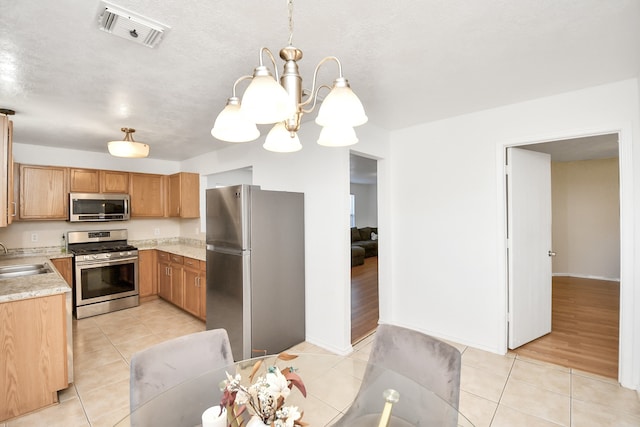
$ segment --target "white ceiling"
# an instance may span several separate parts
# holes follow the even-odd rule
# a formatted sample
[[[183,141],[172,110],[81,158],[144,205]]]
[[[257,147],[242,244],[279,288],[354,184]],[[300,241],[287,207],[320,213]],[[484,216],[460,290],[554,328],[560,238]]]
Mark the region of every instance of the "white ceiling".
[[[0,108],[15,109],[15,142],[106,152],[106,141],[122,137],[120,127],[136,127],[136,139],[150,144],[152,158],[181,160],[229,145],[211,138],[210,130],[217,114],[223,107],[236,78],[250,73],[257,64],[259,47],[267,46],[275,53],[288,42],[287,1],[242,0],[194,1],[112,0],[116,4],[172,27],[160,45],[153,50],[97,30],[98,0],[23,0],[3,2],[0,18]],[[344,73],[363,102],[371,122],[390,130],[461,114],[639,76],[640,72],[640,1],[636,0],[446,0],[417,0],[398,2],[375,0],[298,0],[294,7],[294,44],[306,54],[299,65],[307,88],[315,66],[323,56],[334,55],[341,59]],[[330,64],[319,73],[323,84],[332,82],[336,67]],[[303,126],[317,126],[310,121]]]

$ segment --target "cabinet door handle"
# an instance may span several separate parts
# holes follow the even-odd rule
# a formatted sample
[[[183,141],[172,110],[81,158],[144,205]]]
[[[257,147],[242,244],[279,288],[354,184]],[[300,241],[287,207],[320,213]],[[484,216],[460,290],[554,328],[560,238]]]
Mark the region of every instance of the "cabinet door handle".
[[[11,203],[13,206],[13,214],[10,216],[15,217],[17,216],[17,203],[15,202],[11,202]]]

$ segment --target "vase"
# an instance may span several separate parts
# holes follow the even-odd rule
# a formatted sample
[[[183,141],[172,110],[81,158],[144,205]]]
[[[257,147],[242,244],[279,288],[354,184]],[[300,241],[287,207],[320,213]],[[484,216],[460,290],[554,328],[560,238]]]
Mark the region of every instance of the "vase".
[[[220,406],[214,406],[205,410],[202,415],[202,427],[226,427],[228,423],[227,422],[227,417],[226,408],[222,408],[222,414],[220,411]]]
[[[264,423],[258,416],[254,415],[249,419],[249,420],[246,425],[246,427],[269,427],[270,425],[271,424]]]

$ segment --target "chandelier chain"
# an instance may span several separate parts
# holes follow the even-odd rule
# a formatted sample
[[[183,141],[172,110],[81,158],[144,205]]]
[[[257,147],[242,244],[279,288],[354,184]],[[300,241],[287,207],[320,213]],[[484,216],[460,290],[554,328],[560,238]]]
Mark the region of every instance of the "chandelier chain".
[[[288,45],[292,47],[293,30],[294,26],[293,21],[293,0],[288,0],[288,14],[289,34]]]

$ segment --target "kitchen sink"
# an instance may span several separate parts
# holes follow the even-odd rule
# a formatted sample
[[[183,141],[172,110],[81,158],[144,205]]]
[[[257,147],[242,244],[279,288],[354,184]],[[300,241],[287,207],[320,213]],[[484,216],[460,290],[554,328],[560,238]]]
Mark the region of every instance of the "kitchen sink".
[[[0,279],[4,279],[25,276],[44,274],[53,272],[50,266],[46,264],[21,264],[19,265],[0,266]]]

